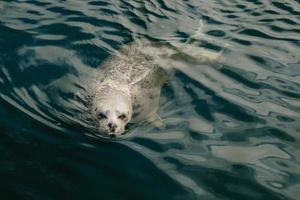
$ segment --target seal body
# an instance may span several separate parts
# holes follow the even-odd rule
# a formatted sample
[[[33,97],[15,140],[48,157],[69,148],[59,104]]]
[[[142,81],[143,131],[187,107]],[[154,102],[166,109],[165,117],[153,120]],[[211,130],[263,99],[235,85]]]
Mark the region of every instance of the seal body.
[[[144,121],[154,116],[159,108],[159,103],[161,87],[166,81],[167,79],[166,71],[159,66],[152,55],[146,54],[143,50],[141,43],[133,43],[124,47],[118,52],[106,60],[103,65],[101,65],[95,74],[95,77],[88,87],[88,90],[91,96],[91,102],[90,107],[91,113],[96,122],[97,127],[100,133],[111,136],[117,136],[123,134],[127,123],[134,123]]]
[[[126,124],[140,122],[149,119],[149,121],[158,122],[155,116],[159,106],[161,88],[167,79],[167,70],[169,74],[174,69],[184,71],[185,69],[181,69],[183,63],[196,64],[210,62],[217,59],[221,53],[214,53],[188,43],[181,43],[173,41],[170,43],[154,43],[149,41],[141,40],[124,46],[117,52],[108,58],[95,72],[85,88],[88,93],[89,99],[88,105],[92,116],[95,120],[98,132],[107,136],[117,136],[124,133]],[[158,123],[154,126],[163,127],[163,124]]]

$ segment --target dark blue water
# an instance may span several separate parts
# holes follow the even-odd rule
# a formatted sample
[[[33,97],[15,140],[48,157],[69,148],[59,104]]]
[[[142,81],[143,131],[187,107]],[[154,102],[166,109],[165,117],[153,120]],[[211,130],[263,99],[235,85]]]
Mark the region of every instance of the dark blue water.
[[[296,0],[245,0],[219,1],[189,0],[176,1],[160,0],[132,0],[86,1],[74,0],[56,1],[52,0],[34,1],[0,1],[0,200],[22,199],[30,200],[89,199],[222,199],[233,200],[300,199],[300,3]],[[222,53],[215,62],[193,64],[174,59],[174,63],[181,66],[163,88],[159,114],[166,125],[166,130],[157,130],[144,123],[131,128],[132,135],[128,139],[115,142],[104,141],[89,136],[89,120],[84,116],[86,111],[74,98],[74,94],[81,88],[81,77],[88,74],[116,50],[137,38],[166,42],[171,41],[184,42],[194,34],[193,44],[210,51]],[[201,20],[203,26],[201,32],[197,32]]]

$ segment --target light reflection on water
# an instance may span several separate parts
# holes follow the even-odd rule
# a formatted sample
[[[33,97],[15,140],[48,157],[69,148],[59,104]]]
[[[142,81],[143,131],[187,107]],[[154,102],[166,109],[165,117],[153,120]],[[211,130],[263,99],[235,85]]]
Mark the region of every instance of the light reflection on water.
[[[50,174],[58,182],[60,194],[76,194],[70,177],[82,176],[87,183],[104,186],[107,181],[125,190],[117,190],[121,198],[130,199],[137,195],[150,194],[158,188],[168,188],[159,192],[161,198],[215,199],[296,199],[300,195],[299,176],[300,73],[299,66],[299,2],[289,0],[284,3],[277,1],[162,1],[158,0],[142,1],[135,0],[129,1],[29,1],[0,2],[0,72],[1,122],[1,129],[5,131],[0,147],[5,152],[15,152],[23,144],[32,163],[26,163],[20,152],[15,154],[20,161],[0,157],[4,167],[0,169],[0,174],[12,173],[15,177],[12,184],[1,186],[25,198],[34,196],[41,199],[47,198],[47,190],[30,184],[18,189],[24,178],[17,169],[4,166],[14,166],[16,161],[37,183],[40,179],[30,171],[40,165],[45,168],[45,174]],[[182,43],[193,34],[192,44],[203,49],[222,53],[217,61],[204,63],[178,59],[167,62],[177,70],[163,89],[159,114],[168,127],[164,130],[156,130],[146,124],[132,127],[132,136],[125,140],[110,143],[82,137],[91,127],[85,108],[74,100],[74,94],[83,87],[80,82],[92,73],[110,55],[123,45],[137,38]],[[131,180],[139,177],[140,183],[132,183],[142,194],[126,187],[127,183],[121,180],[124,176]],[[68,151],[45,150],[41,147],[30,150],[34,143],[53,148],[52,143],[59,143],[56,149]],[[84,189],[92,197],[99,197],[97,186]],[[72,171],[74,176],[64,177],[65,169]],[[43,161],[46,156],[58,166]],[[194,56],[199,52],[193,49],[188,52]],[[128,158],[129,162],[123,161],[120,169],[121,158]],[[112,197],[108,190],[101,195]],[[148,186],[146,179],[157,186]],[[203,29],[197,30],[202,19]],[[17,129],[13,121],[20,121]],[[99,161],[98,158],[106,158],[107,162]],[[34,152],[41,152],[35,158]],[[45,182],[51,182],[49,176]]]

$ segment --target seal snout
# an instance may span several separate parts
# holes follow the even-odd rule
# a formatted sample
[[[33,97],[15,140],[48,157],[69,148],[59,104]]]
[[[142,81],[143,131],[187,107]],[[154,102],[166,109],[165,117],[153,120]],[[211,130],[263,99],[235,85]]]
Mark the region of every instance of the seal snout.
[[[108,127],[110,131],[110,132],[115,133],[115,132],[117,128],[117,124],[113,123],[108,123]]]

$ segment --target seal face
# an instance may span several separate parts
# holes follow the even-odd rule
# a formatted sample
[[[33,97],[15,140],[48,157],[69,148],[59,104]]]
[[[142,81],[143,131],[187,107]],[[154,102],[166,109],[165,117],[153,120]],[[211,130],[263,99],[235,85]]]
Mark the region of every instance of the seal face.
[[[96,123],[97,130],[101,135],[115,137],[122,135],[125,131],[125,126],[129,123],[134,123],[146,120],[157,113],[158,110],[161,87],[166,82],[166,74],[164,70],[156,64],[151,56],[146,54],[141,50],[142,46],[138,43],[133,43],[124,47],[117,53],[106,60],[102,66],[97,69],[92,82],[86,87],[91,96],[90,109],[91,114]]]
[[[106,88],[101,91],[103,92],[101,96],[99,95],[93,99],[91,106],[91,111],[96,123],[98,129],[100,133],[106,134],[113,137],[113,136],[122,134],[125,130],[125,126],[131,119],[132,110],[131,103],[130,99],[120,91],[110,88]]]

